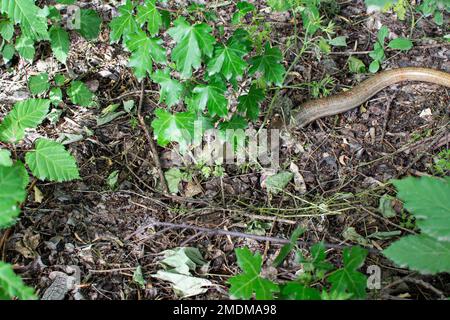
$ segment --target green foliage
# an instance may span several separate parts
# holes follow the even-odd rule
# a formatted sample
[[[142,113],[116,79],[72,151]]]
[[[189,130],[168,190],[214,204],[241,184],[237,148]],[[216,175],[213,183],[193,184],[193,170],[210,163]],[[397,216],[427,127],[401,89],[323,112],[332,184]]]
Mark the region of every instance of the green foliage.
[[[199,23],[192,25],[187,22],[183,17],[181,17],[174,21],[174,27],[168,30],[169,35],[174,39],[177,44],[172,52],[172,59],[177,63],[177,70],[180,71],[183,78],[189,78],[192,74],[192,69],[199,69],[201,65],[202,55],[209,57],[211,57],[214,49],[214,45],[216,41],[214,37],[210,34],[212,30],[207,24]]]
[[[5,263],[0,261],[0,300],[3,300],[17,298],[21,300],[33,300],[37,299],[32,288],[27,287],[23,282],[21,278],[15,274],[11,265]]]
[[[259,56],[253,58],[248,62],[252,65],[249,70],[249,74],[254,74],[257,72],[261,72],[264,80],[268,84],[274,83],[275,85],[280,86],[283,84],[284,76],[286,71],[283,65],[279,63],[283,60],[283,56],[279,48],[271,47],[268,42],[265,46],[265,50],[263,54]]]
[[[248,248],[236,249],[237,262],[243,273],[231,277],[228,282],[231,286],[229,292],[231,297],[241,299],[250,299],[255,295],[256,299],[306,300],[353,299],[363,299],[366,295],[366,285],[367,277],[357,270],[362,266],[367,255],[367,250],[357,247],[345,248],[343,252],[343,267],[332,271],[335,267],[326,260],[326,253],[324,243],[317,243],[311,247],[310,257],[308,258],[298,253],[298,262],[302,264],[304,272],[299,275],[296,280],[278,284],[261,276],[262,264],[262,257],[258,252],[253,256]],[[303,230],[298,227],[292,234],[290,243],[284,246],[274,262],[277,267],[280,263],[295,246],[295,242]],[[322,291],[315,287],[319,282],[323,283]],[[324,279],[331,285],[328,291]]]
[[[166,52],[161,46],[162,40],[148,37],[145,32],[139,31],[129,36],[126,44],[128,48],[132,53],[130,58],[129,65],[133,70],[136,76],[139,81],[152,73],[153,61],[159,63],[164,64],[166,61]]]
[[[2,51],[3,59],[9,61],[13,57],[14,53],[13,47],[14,39],[14,25],[19,25],[22,32],[15,40],[15,48],[20,56],[29,61],[33,61],[35,53],[34,46],[36,42],[49,39],[54,56],[62,63],[66,63],[67,57],[70,47],[69,33],[62,26],[62,16],[58,9],[54,6],[46,6],[43,8],[38,7],[34,0],[4,0],[0,2],[0,13],[7,14],[7,19],[1,19],[0,24],[0,35],[8,42]],[[101,19],[97,12],[91,9],[80,9],[80,29],[76,31],[89,40],[97,37],[100,31]],[[60,3],[69,4],[69,1],[59,1]]]
[[[0,126],[0,140],[4,142],[17,142],[23,139],[25,135],[25,129],[37,127],[45,118],[49,109],[50,101],[42,99],[30,99],[16,103],[13,108],[4,119]]]
[[[367,277],[356,270],[362,266],[367,255],[367,250],[360,247],[354,247],[350,249],[347,248],[343,250],[344,267],[333,272],[327,279],[332,285],[331,290],[333,292],[342,292],[350,294],[353,298],[360,299],[364,299],[366,295],[366,287]]]
[[[75,159],[66,151],[63,145],[57,142],[45,139],[38,139],[35,145],[35,150],[31,151],[26,154],[26,162],[33,174],[35,176],[41,180],[48,180],[60,182],[73,180],[79,178],[79,174]]]
[[[443,175],[449,172],[450,170],[450,149],[447,149],[442,151],[438,154],[434,160],[434,164],[433,169],[437,174]]]
[[[33,40],[48,40],[47,23],[45,17],[39,14],[39,7],[36,6],[34,0],[4,0],[0,2],[0,13],[5,13],[13,20],[15,24],[19,24],[23,35],[32,41]]]
[[[256,45],[248,32],[240,27],[236,28],[230,37],[223,42],[218,42],[214,35],[219,34],[223,35],[220,26],[210,25],[200,21],[193,22],[186,17],[170,14],[159,9],[155,0],[148,0],[139,5],[129,0],[119,8],[119,15],[110,22],[110,38],[112,43],[120,42],[131,53],[129,63],[136,77],[140,81],[147,77],[160,86],[160,102],[164,102],[168,109],[176,105],[178,112],[171,113],[164,109],[157,109],[152,124],[158,144],[164,147],[171,142],[179,143],[184,151],[192,143],[194,122],[199,121],[207,128],[218,127],[223,133],[227,129],[248,127],[248,120],[256,120],[260,111],[260,106],[265,97],[264,87],[274,84],[280,87],[283,83],[286,70],[282,64],[283,57],[281,51],[267,41],[264,52],[253,49]],[[237,5],[238,11],[232,20],[238,26],[243,17],[254,11],[254,6],[245,2],[241,2]],[[207,15],[206,7],[199,5],[191,5],[187,11],[192,19],[197,14],[211,22],[217,21],[212,15]],[[159,36],[163,37],[163,33],[171,37],[175,44],[168,58]],[[238,108],[230,114],[230,98],[235,100],[232,105],[238,104]],[[241,96],[236,94],[237,90],[244,92]],[[249,87],[240,86],[240,81]],[[169,20],[173,15],[174,21]]]
[[[383,251],[386,256],[400,266],[427,273],[450,272],[450,200],[448,196],[450,193],[450,178],[441,179],[430,177],[414,178],[410,177],[400,180],[396,180],[392,182],[398,190],[398,198],[404,202],[404,207],[416,218],[416,224],[421,230],[421,234],[404,237],[394,243]]]
[[[238,299],[250,299],[255,294],[257,300],[269,300],[274,298],[274,293],[279,292],[279,286],[269,280],[260,276],[262,265],[262,256],[257,252],[254,256],[248,248],[239,248],[235,250],[237,262],[243,273],[235,276],[229,279],[228,282],[231,286],[229,292],[232,297]]]
[[[67,59],[70,46],[70,41],[68,33],[60,27],[54,27],[49,30],[50,37],[50,41],[53,52],[55,56],[60,62],[65,63]]]
[[[26,171],[23,165],[19,162],[12,166],[6,166],[0,165],[0,228],[8,227],[13,223],[20,213],[19,204],[25,200],[26,194],[25,188],[28,183],[28,176],[26,175]],[[25,170],[25,177],[23,174]]]
[[[67,90],[67,94],[72,103],[76,105],[83,106],[91,106],[93,103],[93,99],[94,95],[89,89],[83,82],[76,80],[78,81],[73,81],[70,86]]]
[[[170,142],[177,142],[183,146],[187,146],[190,142],[194,133],[194,122],[196,118],[195,114],[191,112],[180,112],[172,114],[163,109],[157,109],[155,112],[156,119],[151,123],[154,130],[154,134],[160,146],[166,146]]]
[[[170,74],[170,70],[166,68],[165,70],[158,70],[153,73],[152,78],[154,82],[159,84],[161,88],[160,91],[160,102],[165,102],[169,108],[170,107],[176,104],[180,101],[183,90],[183,85],[177,80],[172,78]]]
[[[385,59],[385,41],[389,34],[389,30],[386,26],[382,26],[379,30],[377,34],[377,41],[374,45],[374,49],[368,54],[373,60],[369,67],[369,72],[376,73],[379,69],[381,64]],[[397,50],[403,51],[407,51],[411,49],[413,45],[412,41],[406,38],[399,37],[390,41],[387,46],[392,49]]]
[[[37,95],[43,93],[49,89],[50,85],[49,81],[49,77],[47,73],[41,73],[41,74],[34,76],[30,76],[28,83],[28,84],[30,91],[33,95]]]
[[[292,250],[293,250],[297,243],[298,238],[306,231],[302,227],[297,227],[293,232],[290,238],[290,242],[282,247],[279,254],[278,255],[275,259],[273,263],[274,267],[278,267],[284,260]]]

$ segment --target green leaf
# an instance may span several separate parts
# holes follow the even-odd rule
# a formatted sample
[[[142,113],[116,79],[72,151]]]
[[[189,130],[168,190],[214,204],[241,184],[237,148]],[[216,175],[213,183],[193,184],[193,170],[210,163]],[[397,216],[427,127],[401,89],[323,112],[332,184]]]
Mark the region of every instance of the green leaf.
[[[246,16],[249,13],[255,10],[256,9],[254,5],[246,1],[242,1],[236,4],[236,10],[232,17],[232,23],[235,24],[239,24],[242,18]]]
[[[268,5],[275,11],[281,12],[286,11],[292,8],[292,4],[291,0],[267,0]]]
[[[450,272],[450,242],[441,241],[423,234],[419,235],[412,235],[403,237],[389,246],[389,247],[382,252],[385,256],[395,262],[399,267],[407,267],[425,274],[433,274],[443,272]]]
[[[301,284],[293,282],[290,282],[284,286],[282,290],[282,294],[285,299],[294,300],[321,300],[321,295],[319,291],[313,288],[309,288]]]
[[[0,140],[6,142],[16,142],[24,138],[25,134],[25,129],[37,127],[45,118],[49,109],[50,101],[41,99],[28,99],[28,100],[17,102],[12,109],[4,119],[0,126]]]
[[[79,178],[79,174],[76,162],[73,156],[67,151],[65,149],[63,145],[54,141],[46,139],[38,139],[35,144],[35,150],[27,153],[25,158],[27,164],[34,176],[41,180],[47,180],[60,182],[73,180]]]
[[[411,40],[410,39],[398,37],[390,41],[388,45],[389,48],[399,50],[406,51],[410,50],[413,46],[413,44]]]
[[[375,73],[379,70],[380,66],[380,64],[378,60],[374,60],[369,66],[369,70],[371,73]]]
[[[213,116],[216,115],[223,117],[228,114],[228,101],[225,97],[226,86],[220,78],[215,78],[208,83],[210,84],[196,86],[192,91],[194,94],[192,102],[197,106],[199,111],[203,110],[207,105],[209,113]]]
[[[291,172],[280,172],[280,173],[270,176],[266,178],[265,183],[267,190],[268,193],[276,194],[283,190],[288,184],[292,179],[295,175]]]
[[[280,252],[276,258],[275,258],[273,263],[274,267],[278,267],[285,259],[297,244],[297,242],[298,238],[306,231],[302,228],[298,226],[293,232],[290,238],[290,242],[289,243],[284,245],[280,251]]]
[[[332,273],[327,279],[332,285],[331,290],[343,293],[348,293],[352,294],[352,298],[359,299],[364,299],[366,295],[367,277],[356,270],[362,266],[367,255],[368,251],[360,247],[356,246],[350,249],[346,248],[343,251],[344,267]]]
[[[353,73],[363,73],[366,71],[366,67],[363,61],[353,56],[350,56],[348,60],[349,70]]]
[[[26,198],[26,186],[29,180],[28,175],[25,168],[21,162],[17,162],[14,166],[0,166],[0,228],[9,227],[15,220],[18,216],[20,212],[19,204],[23,202]]]
[[[61,63],[66,63],[68,55],[70,48],[70,43],[69,34],[63,28],[53,26],[50,30],[50,43],[54,54],[58,61],[63,62]]]
[[[119,7],[118,12],[119,10],[119,16],[112,19],[110,23],[111,32],[110,33],[110,39],[111,43],[115,43],[119,41],[123,36],[125,39],[130,35],[136,33],[139,29],[138,25],[135,20],[133,11],[134,9],[133,3],[129,0],[127,0],[125,4]]]
[[[215,39],[211,34],[211,27],[203,23],[191,25],[182,17],[181,17],[174,21],[174,26],[168,30],[169,35],[174,39],[177,44],[172,53],[172,59],[176,62],[177,68],[180,71],[183,78],[189,78],[192,74],[192,69],[199,69],[201,65],[201,60],[202,54],[211,57],[214,49]]]
[[[450,186],[450,178],[442,179],[431,177],[425,177],[417,178],[410,177],[400,180],[394,180],[393,183],[398,191],[397,197],[404,202],[404,208],[416,217],[416,223],[422,232],[440,240],[450,241]]]
[[[52,104],[56,106],[63,101],[62,100],[63,95],[61,89],[57,87],[53,87],[50,91],[49,94],[49,98]]]
[[[385,10],[390,8],[394,2],[398,1],[396,0],[365,0],[366,6],[369,7],[374,7],[378,9],[379,10]]]
[[[29,38],[24,35],[23,35],[16,39],[15,48],[18,52],[21,57],[31,62],[33,61],[35,53],[34,42],[31,38]]]
[[[66,80],[65,76],[61,74],[58,74],[54,76],[54,81],[57,86],[62,86],[64,85]]]
[[[273,295],[280,291],[278,285],[269,280],[262,277],[260,275],[262,264],[262,256],[257,252],[254,256],[249,249],[245,247],[246,248],[237,248],[235,251],[237,259],[237,262],[243,273],[232,277],[227,281],[231,286],[229,290],[231,296],[238,299],[250,299],[255,294],[257,300],[269,300],[274,298]]]
[[[0,23],[0,34],[6,41],[10,41],[12,38],[14,34],[14,25],[12,21],[8,19],[4,20],[1,20]]]
[[[223,74],[227,80],[234,79],[242,77],[248,65],[242,58],[248,53],[245,46],[241,43],[237,42],[232,42],[225,45],[218,45],[215,50],[214,56],[208,64],[208,71],[209,75],[213,75],[219,73],[219,72]]]
[[[283,59],[280,49],[275,47],[271,47],[269,43],[266,42],[265,51],[262,55],[251,58],[250,61],[251,66],[249,72],[250,76],[257,72],[261,72],[264,80],[269,85],[273,83],[278,86],[282,86],[284,78],[286,71],[283,65],[280,63]]]
[[[389,29],[385,26],[383,25],[379,30],[377,33],[377,38],[379,45],[383,46],[384,43],[386,38],[389,34]]]
[[[168,186],[170,193],[177,194],[179,191],[179,184],[182,180],[183,176],[183,173],[177,168],[172,168],[170,169],[164,173]]]
[[[143,78],[152,73],[153,62],[164,64],[166,63],[166,51],[161,46],[162,40],[155,38],[149,38],[144,31],[139,31],[129,36],[129,38],[126,43],[128,49],[133,52],[130,58],[129,65],[133,70],[138,80],[142,80]]]
[[[249,120],[257,120],[260,112],[260,104],[264,101],[265,97],[264,91],[258,88],[254,85],[251,85],[249,92],[245,95],[243,95],[238,98],[238,112],[244,112]]]
[[[5,46],[3,48],[1,53],[3,57],[4,62],[6,63],[12,59],[14,55],[15,51],[15,49],[13,45],[11,44],[5,44]]]
[[[11,151],[10,151],[6,149],[0,149],[0,166],[4,166],[9,167],[13,165],[13,163],[11,157]]]
[[[180,112],[172,114],[163,109],[155,109],[155,118],[152,122],[151,126],[153,127],[155,136],[159,145],[165,147],[170,142],[178,142],[182,146],[187,146],[191,141],[194,134],[194,123],[196,119],[195,114],[191,112]]]
[[[40,8],[36,6],[34,0],[4,0],[0,2],[0,13],[6,13],[15,23],[20,25],[24,37],[29,38],[33,40],[48,40],[47,26],[47,22],[45,17],[39,15]]]
[[[169,108],[170,107],[176,104],[180,101],[181,95],[183,91],[183,86],[180,82],[176,80],[171,78],[170,74],[170,70],[166,68],[165,70],[157,70],[151,77],[153,81],[157,83],[161,86],[160,93],[160,102],[165,102]]]
[[[394,198],[393,197],[386,194],[380,198],[378,210],[380,211],[385,218],[392,218],[396,216],[396,212],[393,208],[393,202]]]
[[[102,21],[97,11],[90,9],[80,9],[80,28],[78,31],[82,36],[88,40],[92,40],[97,38],[99,34]]]
[[[310,247],[310,257],[306,258],[298,251],[298,263],[302,264],[306,272],[313,273],[319,279],[323,279],[326,273],[334,268],[334,266],[326,260],[326,250],[325,246],[323,242],[319,242]]]
[[[93,102],[93,99],[94,95],[89,89],[83,82],[77,80],[72,82],[70,87],[67,90],[67,94],[72,103],[76,105],[83,106],[91,106]]]
[[[346,41],[347,37],[345,36],[338,36],[338,37],[328,40],[328,43],[333,46],[340,47],[346,47],[347,45]]]
[[[10,299],[17,298],[21,300],[36,300],[37,298],[34,293],[33,289],[25,285],[20,277],[15,274],[11,265],[0,261],[0,299]]]
[[[143,268],[139,265],[136,269],[133,274],[133,281],[141,287],[141,289],[145,289],[146,283],[146,282],[143,275],[142,269]]]
[[[144,5],[138,6],[136,20],[140,24],[141,28],[147,22],[147,28],[151,35],[155,35],[158,34],[160,29],[162,25],[162,19],[161,15],[156,7],[156,0],[146,0]]]
[[[30,76],[28,83],[29,88],[31,92],[33,95],[37,95],[46,92],[49,88],[50,86],[48,73],[41,73],[38,75],[34,76]]]

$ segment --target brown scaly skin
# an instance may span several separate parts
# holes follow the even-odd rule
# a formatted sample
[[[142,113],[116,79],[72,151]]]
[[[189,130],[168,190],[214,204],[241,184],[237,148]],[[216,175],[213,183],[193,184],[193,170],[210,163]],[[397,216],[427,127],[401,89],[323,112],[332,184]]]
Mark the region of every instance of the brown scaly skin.
[[[427,68],[411,67],[405,67],[381,72],[364,81],[350,90],[336,95],[316,100],[309,101],[301,105],[299,109],[292,112],[290,128],[300,128],[304,127],[313,121],[323,117],[339,114],[345,112],[362,104],[381,90],[393,84],[405,81],[413,81],[426,82],[441,85],[450,88],[450,73]]]

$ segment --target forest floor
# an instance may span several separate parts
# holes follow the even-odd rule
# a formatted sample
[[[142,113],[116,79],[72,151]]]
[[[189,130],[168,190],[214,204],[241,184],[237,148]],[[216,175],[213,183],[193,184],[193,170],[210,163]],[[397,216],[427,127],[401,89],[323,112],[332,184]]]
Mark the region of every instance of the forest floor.
[[[300,240],[312,243],[320,241],[341,246],[360,245],[372,248],[363,270],[370,265],[378,265],[382,271],[381,289],[370,291],[370,299],[433,299],[450,295],[450,279],[448,275],[424,276],[395,266],[378,252],[394,240],[393,234],[414,232],[414,224],[398,202],[395,218],[385,218],[379,208],[380,198],[386,194],[396,195],[388,181],[408,175],[420,176],[433,174],[437,155],[450,145],[448,125],[449,93],[447,88],[421,83],[403,83],[386,88],[362,106],[346,113],[317,121],[305,129],[292,131],[282,142],[280,163],[283,170],[298,167],[298,179],[277,195],[268,195],[262,185],[266,172],[251,166],[224,166],[224,176],[206,178],[196,167],[188,168],[195,182],[183,183],[178,197],[166,197],[159,191],[157,172],[144,134],[126,114],[98,127],[97,121],[102,109],[113,103],[134,99],[138,104],[140,87],[125,64],[127,53],[118,46],[109,44],[107,22],[98,40],[90,43],[75,34],[71,35],[72,49],[67,67],[60,67],[44,45],[33,64],[17,61],[8,67],[0,67],[0,110],[2,114],[10,109],[13,101],[27,95],[27,76],[43,71],[61,72],[82,78],[96,94],[100,108],[67,107],[56,125],[48,124],[28,135],[29,143],[38,136],[64,139],[79,165],[81,180],[60,184],[35,181],[18,224],[0,235],[1,259],[13,264],[17,272],[41,295],[52,282],[51,275],[53,271],[66,271],[67,266],[78,266],[82,272],[78,294],[70,293],[68,299],[176,299],[171,284],[150,277],[160,269],[161,251],[178,247],[189,246],[199,248],[210,268],[201,275],[215,284],[207,292],[193,299],[228,299],[226,279],[239,272],[233,249],[245,246],[263,253],[264,261],[271,261],[281,249],[280,244],[248,238],[214,235],[186,228],[151,227],[153,220],[287,239],[298,224],[306,229]],[[435,39],[450,32],[439,27],[429,19],[422,19],[412,28],[410,15],[402,22],[393,14],[367,14],[363,1],[344,1],[331,18],[336,25],[336,36],[347,35],[347,48],[333,48],[329,55],[307,50],[292,68],[287,81],[290,85],[320,81],[329,75],[333,80],[327,87],[331,94],[353,86],[367,76],[350,73],[347,64],[348,56],[354,55],[369,65],[367,51],[372,49],[378,24],[386,25],[394,35],[408,35],[415,40],[413,48],[407,52],[388,52],[382,69],[410,66],[430,67],[450,72],[450,44]],[[286,69],[291,66],[299,49],[285,43],[297,31],[289,14],[264,13],[271,22],[273,42],[283,49]],[[277,104],[297,106],[311,97],[311,87],[280,90],[267,126],[283,128],[285,110]],[[292,253],[280,268],[275,269],[266,264],[264,272],[272,279],[293,279],[298,269]],[[143,111],[149,117],[158,103],[157,84],[147,83]],[[133,281],[133,273],[139,265],[148,284],[144,289]],[[95,1],[91,3],[108,21],[113,7]],[[342,249],[328,249],[331,262],[341,263]],[[216,8],[224,21],[229,21],[231,6]],[[108,183],[108,176],[118,170],[118,185],[112,190]],[[168,150],[157,148],[165,169],[173,164],[164,161]],[[272,97],[267,97],[257,128],[263,121]]]

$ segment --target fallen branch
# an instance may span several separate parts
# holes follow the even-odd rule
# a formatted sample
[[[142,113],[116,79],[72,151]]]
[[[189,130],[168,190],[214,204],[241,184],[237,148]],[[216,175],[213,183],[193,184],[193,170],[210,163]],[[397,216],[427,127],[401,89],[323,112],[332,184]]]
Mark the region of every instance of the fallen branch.
[[[158,172],[162,188],[164,194],[169,194],[169,190],[162,168],[160,160],[158,154],[156,146],[148,128],[141,113],[143,104],[145,89],[145,80],[143,80],[141,84],[141,90],[139,103],[137,113],[137,117],[141,127],[144,132],[150,146],[151,154]]]
[[[230,231],[221,229],[212,229],[188,224],[180,223],[181,224],[166,222],[154,221],[149,224],[139,228],[136,232],[126,237],[125,240],[128,240],[135,235],[149,228],[154,227],[163,227],[171,229],[187,229],[192,230],[210,235],[220,235],[241,238],[245,238],[252,239],[258,241],[271,242],[273,243],[286,244],[290,243],[290,240],[276,237],[262,236],[251,234],[234,231]],[[349,248],[352,246],[340,245],[336,244],[324,243],[324,247],[331,249],[340,249]],[[298,240],[297,243],[300,247],[310,247],[318,242],[304,241]],[[365,248],[371,253],[378,254],[379,250],[371,248]]]

